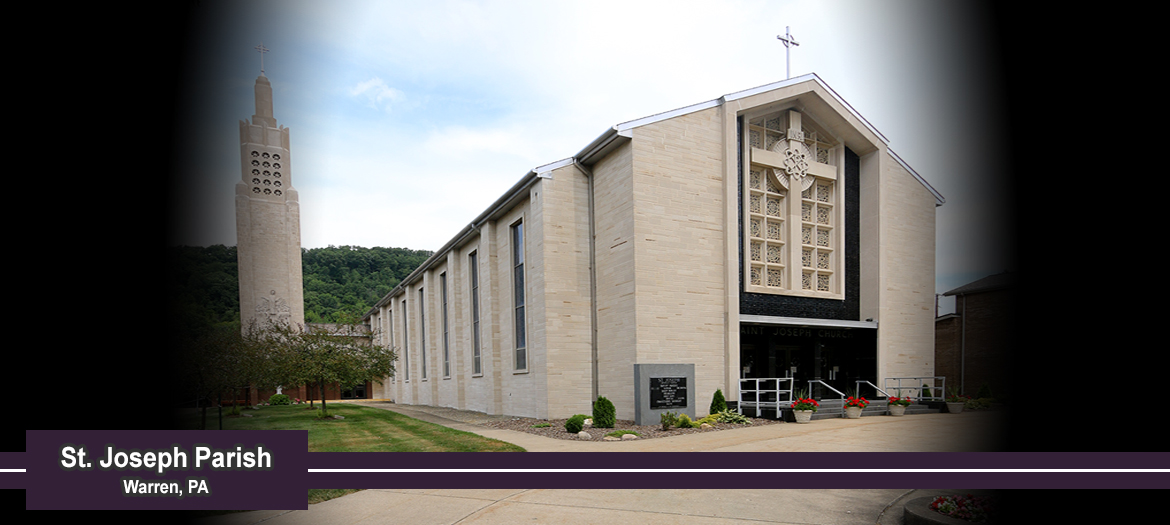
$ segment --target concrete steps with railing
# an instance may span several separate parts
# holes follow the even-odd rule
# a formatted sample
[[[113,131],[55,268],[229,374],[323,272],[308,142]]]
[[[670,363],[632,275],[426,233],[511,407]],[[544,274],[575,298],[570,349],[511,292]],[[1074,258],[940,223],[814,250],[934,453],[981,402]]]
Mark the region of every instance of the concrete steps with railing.
[[[821,419],[840,418],[844,417],[844,400],[838,399],[823,399],[818,401],[818,410],[812,415],[812,419]],[[862,410],[862,417],[884,416],[889,414],[888,402],[884,399],[870,401],[868,405]],[[906,407],[905,415],[939,413],[941,408],[937,406],[931,407],[939,403],[926,404],[915,401],[912,405]],[[780,417],[786,421],[794,421],[791,409],[782,407]],[[776,417],[775,411],[769,409],[764,409],[761,417],[771,418]],[[749,416],[755,417],[755,408],[747,408],[744,413]]]

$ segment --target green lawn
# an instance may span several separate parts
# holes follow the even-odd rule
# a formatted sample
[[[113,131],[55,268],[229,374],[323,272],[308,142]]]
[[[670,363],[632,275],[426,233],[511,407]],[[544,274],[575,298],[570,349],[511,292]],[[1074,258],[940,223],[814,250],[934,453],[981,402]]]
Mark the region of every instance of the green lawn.
[[[307,410],[304,405],[276,406],[263,407],[259,410],[246,409],[242,411],[253,417],[224,417],[223,429],[228,430],[308,430],[309,452],[525,452],[523,448],[512,444],[418,420],[390,411],[353,404],[329,403],[329,414],[342,416],[346,419],[315,419],[316,410]],[[199,429],[199,414],[195,411],[187,411],[183,420],[184,428]],[[215,409],[207,409],[207,429],[218,429]]]

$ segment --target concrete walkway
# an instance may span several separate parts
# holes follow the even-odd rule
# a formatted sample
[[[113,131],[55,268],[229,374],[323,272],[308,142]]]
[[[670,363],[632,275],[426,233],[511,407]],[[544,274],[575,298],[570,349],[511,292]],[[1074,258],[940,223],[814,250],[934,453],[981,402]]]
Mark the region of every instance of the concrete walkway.
[[[807,424],[784,423],[644,440],[609,442],[553,439],[517,431],[501,430],[456,420],[473,421],[483,415],[450,409],[439,409],[372,402],[365,405],[394,411],[411,417],[515,444],[531,452],[583,452],[594,451],[617,452],[670,452],[674,451],[743,452],[994,452],[1003,450],[1000,442],[1007,422],[1007,412],[1003,410],[969,411],[958,414],[922,414],[897,417],[889,416],[868,416],[853,420],[842,418],[815,420]]]
[[[902,525],[902,505],[917,497],[962,493],[989,493],[985,491],[943,489],[925,490],[878,489],[802,490],[603,490],[521,490],[499,489],[469,490],[404,490],[370,489],[309,506],[309,510],[287,511],[254,511],[207,518],[199,521],[200,525],[286,525],[429,524],[491,525],[521,523],[589,524],[598,523],[723,525],[737,523],[756,523],[806,525]]]
[[[984,491],[945,489],[924,490],[888,489],[792,490],[662,490],[649,488],[640,490],[390,489],[369,489],[294,511],[252,511],[201,519],[202,525],[338,525],[387,523],[485,525],[520,523],[584,524],[588,523],[701,524],[761,523],[815,525],[902,525],[902,505],[918,497],[959,493],[988,493]],[[923,414],[898,417],[874,416],[857,420],[835,419],[816,420],[808,424],[784,423],[636,441],[602,442],[553,439],[522,432],[494,429],[474,423],[500,417],[442,408],[405,406],[382,402],[363,402],[368,405],[519,445],[532,452],[628,451],[831,452],[957,452],[1000,450],[998,440],[1008,415],[1003,411],[976,411],[957,414]]]

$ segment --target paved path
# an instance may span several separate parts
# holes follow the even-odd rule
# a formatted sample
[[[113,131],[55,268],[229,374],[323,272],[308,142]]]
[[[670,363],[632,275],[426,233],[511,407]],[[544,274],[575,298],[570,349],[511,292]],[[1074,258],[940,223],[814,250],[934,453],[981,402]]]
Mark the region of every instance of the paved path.
[[[378,523],[488,525],[519,523],[585,524],[590,523],[687,524],[714,525],[753,523],[816,525],[901,525],[904,502],[923,496],[984,491],[944,489],[910,490],[898,489],[786,490],[660,490],[420,489],[410,490],[370,489],[309,506],[308,510],[243,512],[200,520],[203,525],[361,525]],[[443,408],[406,406],[377,402],[364,404],[516,444],[532,452],[631,451],[725,451],[734,452],[831,451],[892,452],[935,451],[999,451],[997,440],[1008,415],[1003,411],[979,411],[956,414],[924,414],[899,417],[875,416],[857,420],[835,419],[816,420],[808,424],[787,423],[635,441],[601,442],[552,439],[522,432],[495,429],[475,424],[501,417]]]
[[[287,511],[256,511],[226,515],[200,520],[200,525],[277,525],[432,524],[489,525],[523,523],[589,524],[595,523],[724,525],[738,523],[754,523],[808,525],[901,525],[904,502],[923,496],[984,491],[874,489],[808,490],[602,490],[520,490],[498,489],[468,490],[404,490],[370,489],[309,506],[309,510]]]
[[[397,412],[419,419],[519,445],[530,452],[644,451],[821,452],[991,452],[1003,450],[999,442],[1007,421],[1007,412],[1003,410],[981,411],[968,411],[958,414],[924,414],[901,416],[869,416],[854,420],[841,418],[817,420],[807,424],[785,423],[730,430],[714,431],[663,438],[615,442],[561,440],[515,431],[495,429],[457,420],[476,421],[492,417],[472,412],[426,407],[417,407],[374,402],[364,404]]]

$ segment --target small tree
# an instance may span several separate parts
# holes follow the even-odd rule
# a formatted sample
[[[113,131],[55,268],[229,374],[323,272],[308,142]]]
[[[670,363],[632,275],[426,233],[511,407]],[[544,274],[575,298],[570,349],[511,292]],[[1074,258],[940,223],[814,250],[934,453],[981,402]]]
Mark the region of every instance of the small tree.
[[[359,331],[356,325],[341,325],[334,329],[308,329],[277,324],[269,324],[257,333],[258,343],[265,347],[272,372],[266,379],[275,384],[294,385],[316,383],[319,396],[322,402],[322,415],[327,415],[324,394],[324,384],[338,382],[343,390],[370,381],[379,381],[395,372],[396,353],[388,347],[369,342],[372,337]]]
[[[709,414],[716,414],[727,410],[727,407],[725,399],[721,389],[717,389],[713,397],[709,410]]]
[[[593,426],[600,428],[613,428],[616,420],[616,410],[612,402],[600,395],[593,405]]]

